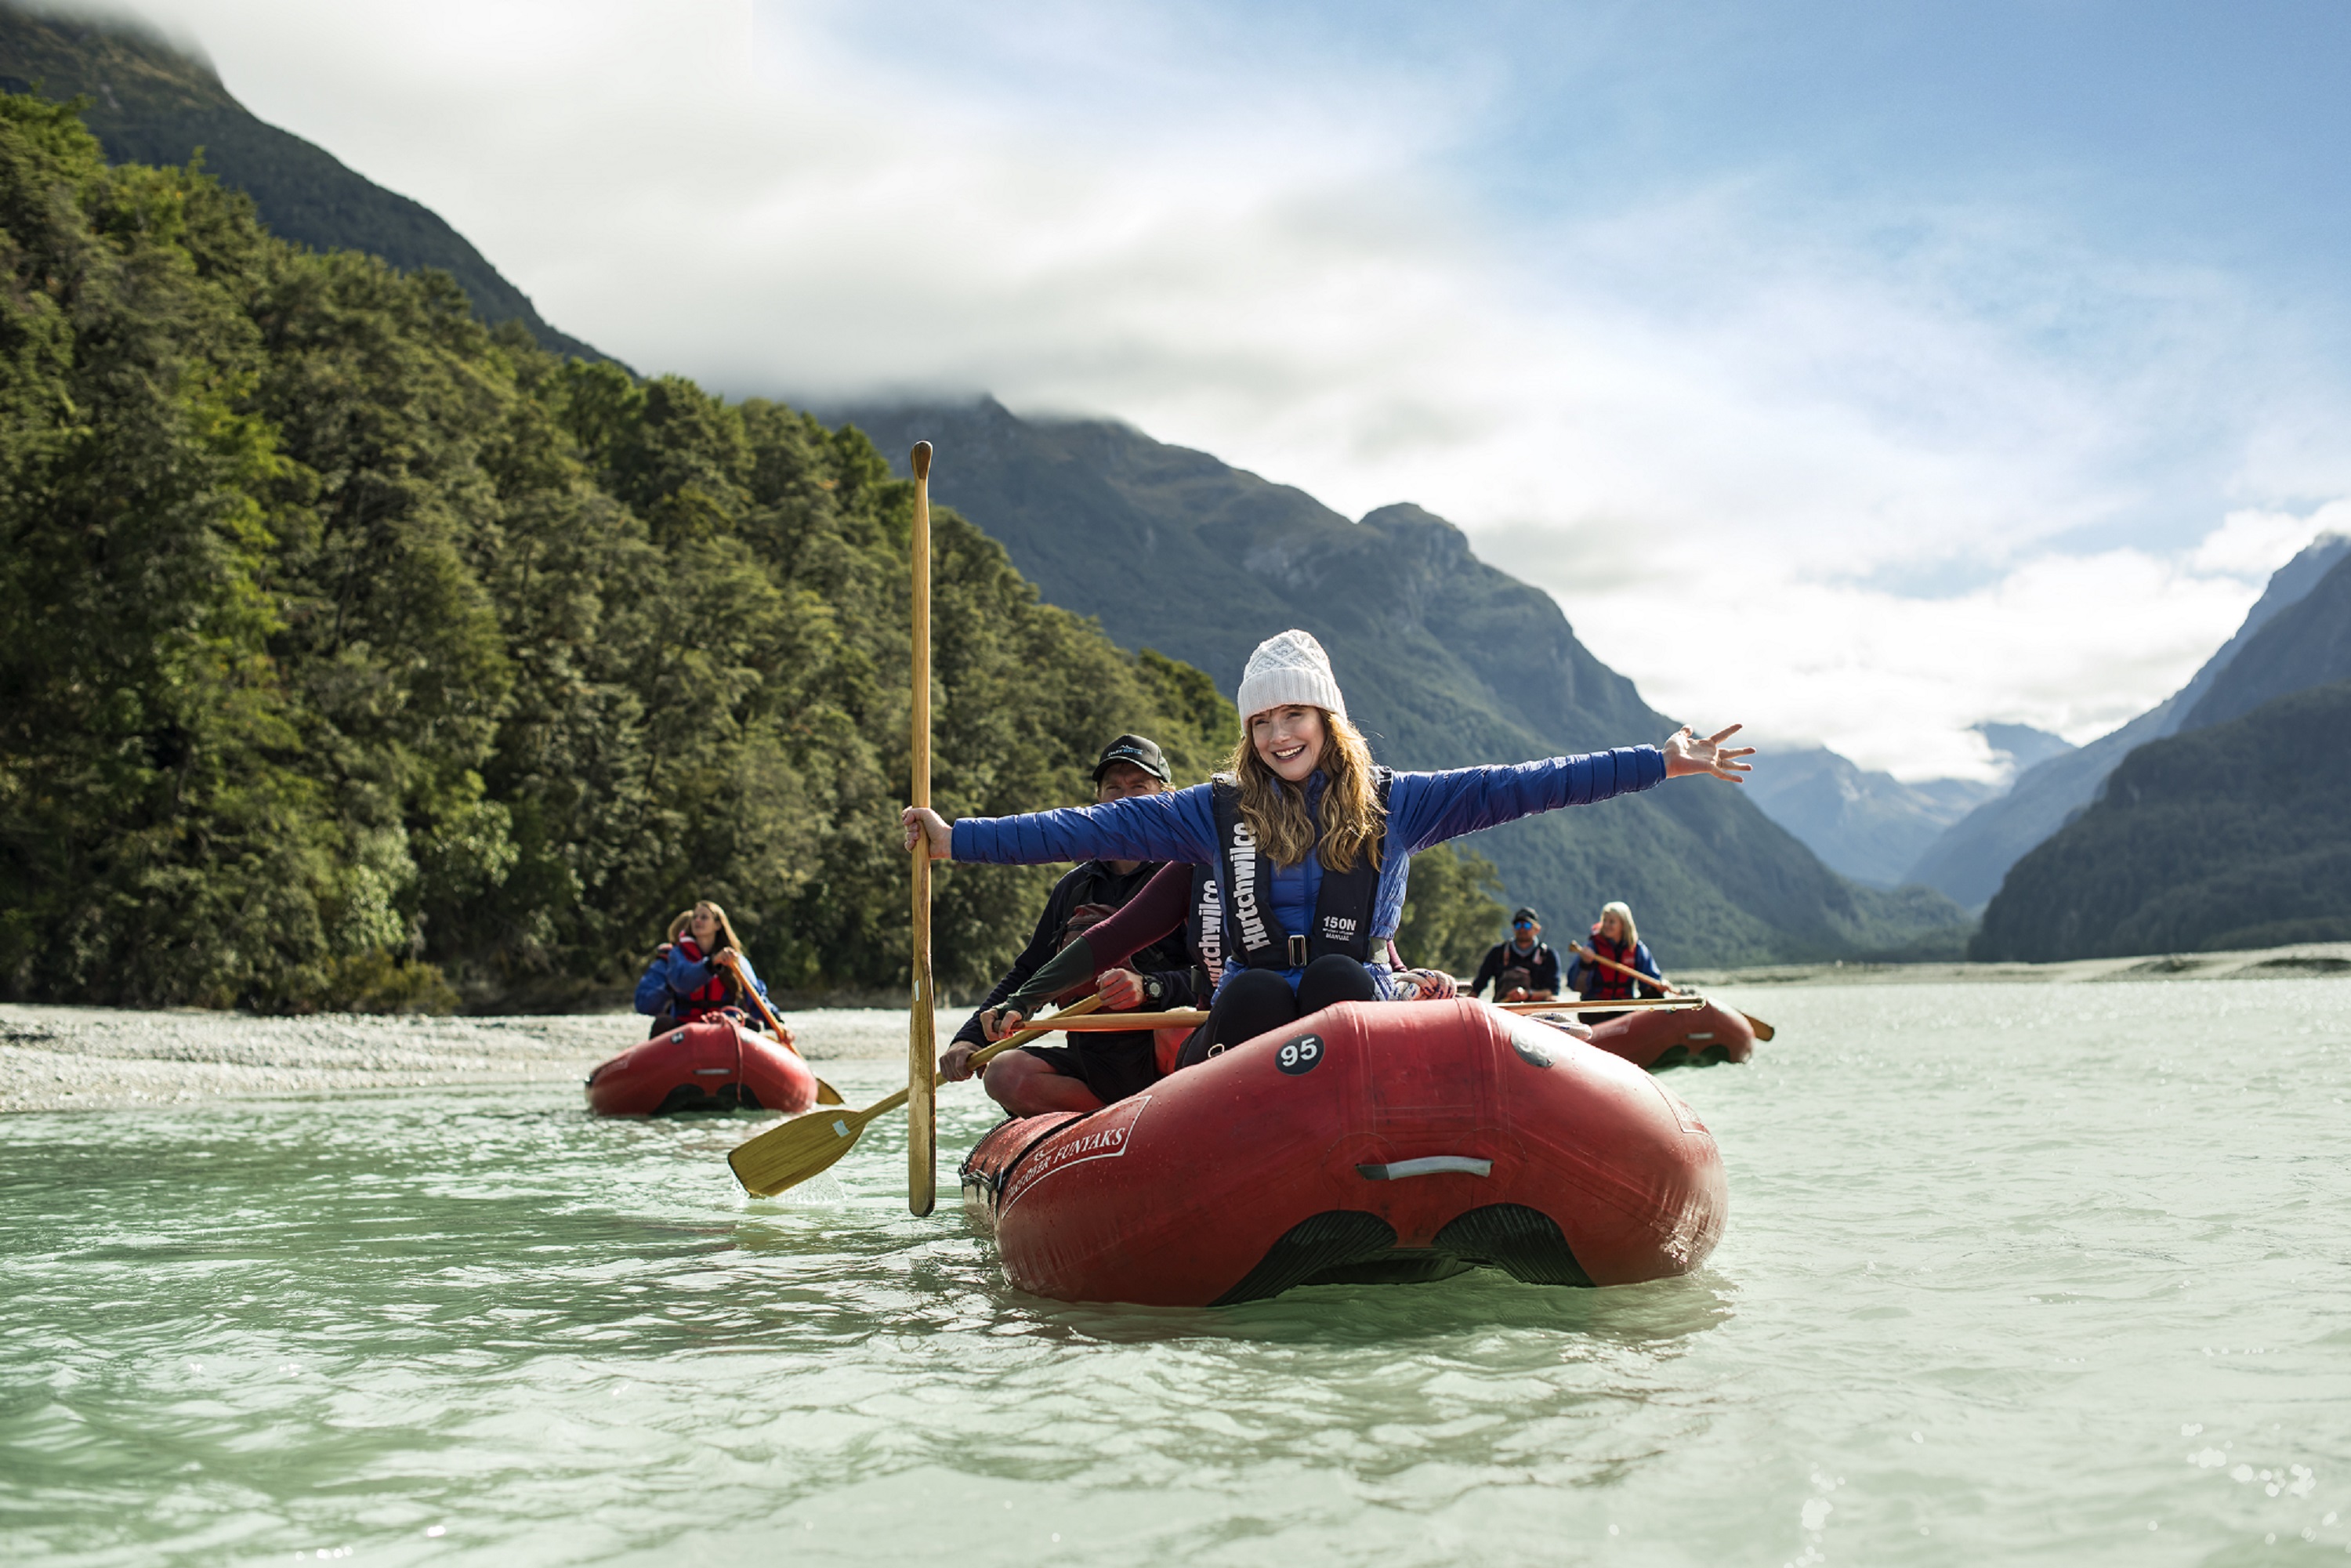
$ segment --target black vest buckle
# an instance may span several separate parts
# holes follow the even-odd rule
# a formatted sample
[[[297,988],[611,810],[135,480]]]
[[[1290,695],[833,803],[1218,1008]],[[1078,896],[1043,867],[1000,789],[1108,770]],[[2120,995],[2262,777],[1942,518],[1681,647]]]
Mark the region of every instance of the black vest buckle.
[[[1308,965],[1308,940],[1305,936],[1293,934],[1288,936],[1290,967],[1301,969]]]

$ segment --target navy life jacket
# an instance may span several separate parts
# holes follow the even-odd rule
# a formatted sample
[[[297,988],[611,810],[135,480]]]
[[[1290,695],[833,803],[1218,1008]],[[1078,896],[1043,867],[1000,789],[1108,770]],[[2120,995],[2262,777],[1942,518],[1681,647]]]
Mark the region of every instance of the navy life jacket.
[[[1197,1004],[1203,1006],[1221,981],[1225,967],[1224,913],[1218,881],[1209,867],[1194,866],[1186,917],[1186,943],[1194,973],[1193,982]]]
[[[1212,807],[1220,851],[1228,965],[1236,962],[1251,968],[1294,969],[1333,953],[1369,963],[1372,918],[1380,874],[1371,850],[1384,848],[1385,810],[1393,771],[1381,767],[1374,771],[1376,798],[1381,810],[1382,833],[1347,873],[1336,873],[1324,865],[1310,932],[1297,935],[1283,928],[1271,905],[1269,868],[1238,810],[1239,786],[1221,779],[1212,782]]]

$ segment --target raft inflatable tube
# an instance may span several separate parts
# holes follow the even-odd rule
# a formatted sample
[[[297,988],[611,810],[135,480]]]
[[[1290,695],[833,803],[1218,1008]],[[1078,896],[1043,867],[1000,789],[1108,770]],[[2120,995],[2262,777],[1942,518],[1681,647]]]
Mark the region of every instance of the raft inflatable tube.
[[[1531,1283],[1583,1286],[1631,1283],[1686,1273],[1709,1255],[1727,1220],[1726,1177],[1713,1136],[1685,1103],[1628,1061],[1536,1022],[1464,998],[1426,1003],[1343,1003],[1220,1054],[1101,1111],[1009,1120],[984,1137],[960,1170],[967,1214],[994,1237],[1013,1285],[1050,1299],[1166,1305],[1227,1305],[1269,1297],[1302,1283],[1431,1281],[1484,1265]]]
[[[816,1077],[802,1057],[776,1040],[745,1030],[726,1019],[707,1019],[653,1038],[599,1065],[585,1081],[589,1108],[601,1115],[656,1115],[677,1112],[759,1109],[794,1113],[808,1110],[816,1100]]]
[[[1702,1009],[1630,1012],[1593,1025],[1591,1044],[1647,1070],[1656,1071],[1678,1065],[1708,1065],[1719,1062],[1746,1062],[1752,1055],[1757,1038],[1744,1015],[1709,999]]]

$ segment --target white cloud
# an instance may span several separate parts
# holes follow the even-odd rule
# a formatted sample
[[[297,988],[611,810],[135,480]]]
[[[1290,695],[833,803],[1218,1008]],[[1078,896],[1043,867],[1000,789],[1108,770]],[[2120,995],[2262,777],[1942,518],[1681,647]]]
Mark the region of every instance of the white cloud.
[[[168,0],[157,8],[199,37],[248,104],[447,215],[560,325],[648,371],[678,370],[736,392],[992,389],[1017,408],[1102,412],[1311,491],[1348,513],[1409,498],[1463,523],[1488,559],[1558,593],[1586,641],[1662,706],[1697,719],[1728,712],[1908,776],[1986,770],[1973,721],[2016,718],[2085,739],[2167,695],[2234,627],[2266,571],[2320,525],[2280,502],[2348,490],[2339,390],[2212,271],[2103,255],[2045,222],[1983,207],[1855,212],[1809,201],[1775,172],[1656,192],[1619,209],[1509,218],[1467,193],[1450,165],[1478,87],[1355,60],[1322,68],[1288,47],[1076,8],[1003,12],[991,55],[965,60],[911,29],[900,51],[858,12],[732,3],[297,6],[277,0]]]

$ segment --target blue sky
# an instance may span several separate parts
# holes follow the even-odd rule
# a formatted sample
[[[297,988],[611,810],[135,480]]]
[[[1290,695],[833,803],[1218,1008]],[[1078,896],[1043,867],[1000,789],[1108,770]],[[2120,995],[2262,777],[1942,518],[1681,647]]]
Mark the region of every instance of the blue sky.
[[[154,12],[199,37],[250,106],[448,215],[560,324],[650,370],[679,370],[731,391],[837,397],[894,390],[993,391],[1020,411],[1105,413],[1311,491],[1349,514],[1407,498],[1458,521],[1484,556],[1555,592],[1585,641],[1669,712],[1705,722],[1729,716],[1915,777],[1990,766],[1970,724],[2014,719],[2088,739],[2168,693],[2232,630],[2269,571],[2321,527],[2351,527],[2350,201],[2351,6],[2310,5],[1081,5],[440,0],[357,9],[259,0],[159,0]]]

